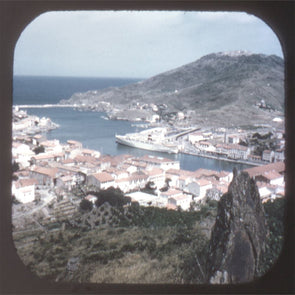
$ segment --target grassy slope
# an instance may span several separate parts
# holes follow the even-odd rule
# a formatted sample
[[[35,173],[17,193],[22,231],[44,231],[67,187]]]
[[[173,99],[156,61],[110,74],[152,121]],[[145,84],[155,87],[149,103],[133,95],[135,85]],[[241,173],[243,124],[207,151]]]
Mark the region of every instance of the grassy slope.
[[[58,281],[94,282],[99,283],[195,283],[203,281],[202,267],[206,263],[203,260],[208,240],[201,228],[200,222],[205,220],[212,225],[215,219],[216,206],[207,206],[200,212],[178,212],[155,208],[133,208],[124,214],[129,216],[128,223],[122,214],[117,224],[110,224],[107,219],[104,223],[93,228],[85,226],[80,217],[81,226],[71,226],[68,222],[65,230],[59,229],[48,233],[44,232],[37,236],[31,235],[35,240],[29,247],[20,247],[28,237],[15,234],[15,241],[20,257],[27,266],[39,276]],[[68,261],[72,258],[77,258],[78,262],[75,266],[73,271],[67,269]],[[112,215],[120,215],[119,210]],[[114,220],[113,216],[109,216],[109,220]]]

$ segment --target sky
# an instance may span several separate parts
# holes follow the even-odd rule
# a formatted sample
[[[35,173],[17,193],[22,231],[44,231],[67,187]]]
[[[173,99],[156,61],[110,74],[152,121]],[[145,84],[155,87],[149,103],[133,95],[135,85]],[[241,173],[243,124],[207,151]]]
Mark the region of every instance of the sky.
[[[263,21],[256,17],[242,12],[204,12],[162,11],[74,11],[70,12],[48,12],[37,17],[24,29],[15,47],[14,64],[14,75],[50,76],[147,78],[164,72],[194,61],[210,53],[227,51],[246,50],[254,53],[273,54],[283,57],[281,46],[274,32]]]

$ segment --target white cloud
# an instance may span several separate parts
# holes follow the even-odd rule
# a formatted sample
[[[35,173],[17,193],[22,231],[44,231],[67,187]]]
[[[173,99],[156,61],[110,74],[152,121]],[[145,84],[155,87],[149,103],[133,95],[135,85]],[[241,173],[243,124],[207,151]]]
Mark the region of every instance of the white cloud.
[[[147,11],[138,12],[134,11],[79,11],[77,12],[49,12],[38,17],[24,30],[16,46],[14,70],[18,74],[74,75],[91,76],[119,76],[148,77],[195,60],[208,53],[241,49],[270,54],[281,54],[280,46],[273,32],[260,20],[254,16],[243,13],[217,12]]]

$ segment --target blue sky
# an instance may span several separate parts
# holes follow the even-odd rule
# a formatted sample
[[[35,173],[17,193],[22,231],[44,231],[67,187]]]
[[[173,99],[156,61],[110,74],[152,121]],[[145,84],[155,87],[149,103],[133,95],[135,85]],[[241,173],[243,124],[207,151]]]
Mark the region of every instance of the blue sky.
[[[146,78],[194,61],[207,54],[224,51],[245,50],[255,53],[273,54],[283,57],[280,44],[274,32],[262,21],[257,17],[244,13],[221,12],[145,11],[80,11],[76,12],[49,12],[41,15],[31,22],[22,33],[16,45],[14,59],[14,75],[21,75],[104,77],[123,77]]]

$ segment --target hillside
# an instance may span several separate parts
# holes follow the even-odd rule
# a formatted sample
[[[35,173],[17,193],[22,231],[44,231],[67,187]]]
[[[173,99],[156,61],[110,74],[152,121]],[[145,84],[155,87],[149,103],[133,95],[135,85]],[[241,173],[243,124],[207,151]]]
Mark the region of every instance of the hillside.
[[[284,109],[284,64],[282,59],[274,55],[268,56],[261,54],[251,54],[243,52],[232,52],[230,53],[215,53],[207,55],[191,63],[139,82],[118,88],[111,88],[83,93],[76,93],[68,100],[63,100],[62,103],[67,103],[90,106],[92,107],[102,102],[108,102],[120,109],[128,110],[134,102],[144,103],[167,104],[166,113],[178,111],[191,111],[191,121],[200,124],[219,125],[227,121],[227,125],[246,125],[256,123],[267,123],[276,116],[281,115]],[[266,107],[260,108],[256,105],[263,100]]]

